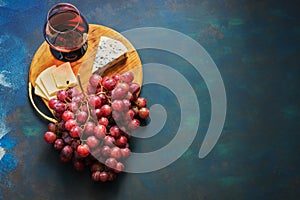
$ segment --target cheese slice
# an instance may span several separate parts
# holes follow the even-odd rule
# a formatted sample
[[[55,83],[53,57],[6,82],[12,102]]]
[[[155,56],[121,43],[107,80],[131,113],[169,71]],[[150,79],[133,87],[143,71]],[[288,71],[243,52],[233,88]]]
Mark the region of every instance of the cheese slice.
[[[35,94],[44,98],[49,99],[51,95],[48,95],[48,93],[42,82],[42,78],[45,77],[49,76],[50,75],[50,71],[51,71],[57,67],[54,65],[52,66],[47,68],[39,74],[37,78],[36,79],[35,84],[36,82],[35,90]]]
[[[59,90],[56,86],[55,80],[54,79],[52,75],[52,72],[57,68],[55,67],[47,71],[47,73],[45,73],[41,76],[41,80],[42,84],[46,90],[47,94],[50,96],[55,95],[55,93]]]
[[[67,62],[58,67],[54,70],[52,72],[52,76],[55,82],[56,87],[60,89],[71,87],[73,87],[77,85],[77,80],[74,74],[70,64],[71,63]]]
[[[35,92],[35,94],[45,99],[49,99],[48,98],[41,87],[37,84],[36,84],[34,92]]]
[[[55,94],[51,96],[48,95],[47,90],[46,92],[42,84],[40,85],[36,85],[35,88],[35,94],[45,99],[49,100],[55,97],[57,95]]]
[[[127,49],[122,42],[119,41],[108,37],[102,36],[101,35],[100,40],[100,41],[98,45],[97,51],[92,70],[92,73],[96,73],[99,74],[101,73],[108,68],[127,58],[127,54],[128,50]]]

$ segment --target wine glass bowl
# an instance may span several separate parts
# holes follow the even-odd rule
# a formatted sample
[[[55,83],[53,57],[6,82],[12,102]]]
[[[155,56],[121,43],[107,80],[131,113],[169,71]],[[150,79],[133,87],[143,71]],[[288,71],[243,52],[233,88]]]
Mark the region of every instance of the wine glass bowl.
[[[49,11],[47,15],[47,19],[44,28],[44,36],[47,43],[49,44],[52,55],[59,60],[72,62],[77,60],[82,57],[85,53],[87,49],[87,43],[89,26],[85,18],[74,5],[66,3],[59,3],[52,7]]]

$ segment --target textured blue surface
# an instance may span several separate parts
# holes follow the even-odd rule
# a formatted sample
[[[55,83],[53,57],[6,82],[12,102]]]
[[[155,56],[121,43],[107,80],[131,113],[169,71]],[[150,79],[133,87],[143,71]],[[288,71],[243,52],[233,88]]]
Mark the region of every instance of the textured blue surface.
[[[296,3],[291,1],[237,1],[231,0],[195,1],[190,0],[146,1],[141,0],[119,1],[68,1],[74,4],[83,12],[90,23],[108,26],[120,32],[133,28],[155,26],[177,30],[189,36],[201,44],[208,51],[220,70],[226,89],[228,103],[226,123],[220,139],[211,153],[205,158],[201,160],[197,157],[199,149],[210,120],[210,102],[207,88],[200,75],[184,60],[166,52],[143,50],[139,52],[143,63],[156,62],[171,66],[185,76],[193,86],[199,100],[201,111],[201,122],[197,136],[191,146],[180,159],[162,170],[144,174],[122,174],[115,183],[101,184],[92,183],[87,173],[82,174],[74,171],[70,165],[64,165],[60,163],[56,152],[43,141],[42,134],[48,124],[34,113],[27,97],[27,79],[29,66],[34,53],[43,41],[42,28],[47,10],[58,1],[16,1],[0,0],[0,120],[0,146],[7,152],[0,161],[0,199],[172,199],[299,199],[300,193],[299,149],[300,141],[299,129],[300,113],[299,95],[300,76],[300,17]],[[178,105],[172,94],[164,88],[156,88],[149,86],[143,89],[142,95],[149,99],[150,104],[162,103],[172,117],[159,135],[136,143],[136,150],[145,151],[161,147],[172,138],[180,118]]]

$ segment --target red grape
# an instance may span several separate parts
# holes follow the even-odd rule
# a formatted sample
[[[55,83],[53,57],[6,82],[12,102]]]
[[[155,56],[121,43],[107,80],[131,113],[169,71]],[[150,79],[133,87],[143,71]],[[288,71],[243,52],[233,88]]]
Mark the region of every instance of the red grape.
[[[57,150],[61,150],[65,145],[63,140],[59,138],[55,140],[54,144],[54,148]]]
[[[117,164],[117,160],[115,158],[109,157],[111,158],[106,159],[105,164],[107,167],[111,168],[115,168]]]
[[[107,98],[105,94],[102,93],[98,94],[98,95],[101,100],[102,105],[106,104],[107,102]]]
[[[120,136],[120,130],[118,126],[114,125],[115,126],[112,126],[109,130],[110,135],[116,138]]]
[[[124,106],[127,110],[131,105],[131,102],[127,99],[123,99]]]
[[[84,96],[81,92],[79,95],[75,96],[72,98],[72,102],[81,103],[84,101]]]
[[[102,147],[101,152],[104,157],[108,157],[110,155],[111,149],[109,146],[106,145]]]
[[[118,159],[120,159],[122,155],[121,151],[119,147],[112,147],[110,152],[110,156],[113,158]]]
[[[68,109],[74,113],[79,109],[78,107],[78,103],[74,101],[70,102],[68,105]]]
[[[56,98],[53,98],[49,100],[48,105],[51,109],[54,109],[55,108],[55,104],[59,102],[60,101]]]
[[[79,111],[77,114],[77,120],[79,123],[83,123],[87,120],[88,116],[88,114],[84,111]]]
[[[104,137],[104,144],[111,147],[116,146],[114,145],[115,141],[114,137],[108,135]]]
[[[84,127],[84,133],[88,135],[92,135],[94,132],[94,130],[95,126],[93,122],[90,121],[86,122],[86,123]]]
[[[145,118],[149,117],[149,113],[150,115],[149,110],[149,109],[145,107],[143,107],[139,109],[139,117],[143,119],[147,119]]]
[[[98,125],[94,127],[94,133],[97,138],[101,139],[105,137],[106,135],[107,130],[105,126],[103,125]]]
[[[119,87],[115,88],[112,92],[111,100],[112,98],[112,100],[119,99],[124,99],[127,95],[127,91],[125,91],[121,88],[117,88]]]
[[[77,153],[82,157],[86,157],[90,154],[90,150],[88,145],[86,144],[82,144],[78,146],[77,149]]]
[[[102,116],[107,117],[111,114],[112,110],[111,106],[110,106],[106,104],[101,107],[101,112]]]
[[[91,110],[91,117],[95,119],[97,119],[101,117],[102,117],[102,113],[100,108],[96,108],[98,109]]]
[[[54,132],[48,131],[46,132],[45,132],[44,136],[44,140],[48,143],[53,143],[56,139],[56,134]]]
[[[94,148],[98,146],[100,142],[95,136],[89,136],[86,140],[87,145],[91,148]]]
[[[81,94],[79,90],[76,88],[72,88],[68,89],[67,93],[68,91],[68,96],[71,100],[74,96],[75,97]]]
[[[89,105],[93,108],[98,108],[101,104],[101,100],[99,96],[93,95],[91,96],[90,96],[88,101]]]
[[[117,141],[115,142],[118,147],[125,147],[128,141],[126,137],[122,135],[123,136],[121,136],[115,140]]]
[[[135,112],[131,109],[127,111],[127,116],[132,120],[134,118],[135,114]]]
[[[120,78],[121,78],[120,74],[115,74],[115,76],[114,74],[112,78],[117,82],[119,82]]]
[[[70,136],[74,138],[76,138],[80,137],[82,133],[82,129],[78,126],[73,126],[70,131]]]
[[[117,82],[112,78],[108,77],[104,77],[101,82],[102,86],[107,90],[109,91],[113,90],[116,85]]]
[[[121,80],[127,83],[129,83],[133,81],[134,77],[133,73],[130,71],[126,72],[121,75]]]
[[[63,162],[69,162],[72,158],[73,154],[73,150],[71,146],[67,145],[64,147],[63,148],[60,153],[60,160]]]
[[[136,130],[140,125],[140,123],[138,119],[134,119],[131,121],[130,122],[128,126],[129,129],[132,130]]]
[[[98,122],[100,125],[104,125],[106,128],[108,126],[109,122],[107,118],[105,117],[101,117],[98,121]]]
[[[125,107],[124,102],[121,100],[114,100],[112,103],[112,109],[116,111],[123,111]]]
[[[62,113],[66,110],[66,106],[65,103],[61,102],[57,102],[54,106],[54,111],[58,113]]]
[[[138,99],[137,97],[136,104],[139,108],[145,107],[147,103],[146,99],[143,97],[139,97]]]
[[[71,144],[73,140],[69,134],[68,132],[63,132],[62,137],[63,140],[66,144],[70,145]]]
[[[68,111],[63,112],[62,116],[62,120],[66,122],[67,121],[70,119],[74,119],[74,113],[70,111],[66,110]]]
[[[119,162],[118,162],[115,167],[114,172],[119,173],[123,171],[124,170],[124,166],[123,163]]]
[[[129,91],[129,85],[125,82],[121,82],[117,84],[116,87],[117,88],[119,88],[125,93]]]
[[[95,94],[97,89],[97,88],[89,84],[88,86],[87,84],[87,93],[90,94]]]
[[[122,157],[127,158],[129,157],[131,152],[129,148],[125,147],[127,148],[121,148],[121,151]]]
[[[73,127],[77,125],[76,121],[73,119],[69,119],[69,120],[65,122],[65,129],[70,131]]]
[[[99,176],[99,180],[102,182],[106,182],[108,179],[108,173],[104,171],[102,172],[101,172]]]
[[[101,84],[102,77],[101,76],[97,74],[93,74],[89,79],[89,83],[92,85],[90,86],[97,87],[100,82]]]
[[[130,91],[133,95],[134,94],[138,93],[140,89],[140,85],[136,83],[130,83],[129,86],[129,93]]]
[[[100,171],[96,171],[92,173],[92,180],[97,182],[100,181],[100,176],[101,172]]]
[[[49,123],[48,126],[48,131],[55,132],[56,130],[56,125],[53,123]]]
[[[57,92],[57,96],[58,100],[63,101],[64,101],[68,98],[68,94],[66,90],[60,90]]]

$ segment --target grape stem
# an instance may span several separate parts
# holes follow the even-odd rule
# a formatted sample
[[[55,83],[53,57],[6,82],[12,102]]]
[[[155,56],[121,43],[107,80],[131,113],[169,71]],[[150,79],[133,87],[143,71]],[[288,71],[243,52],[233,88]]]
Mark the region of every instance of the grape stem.
[[[80,88],[85,98],[86,98],[86,95],[84,91],[80,77],[80,74],[78,74],[77,77]]]

